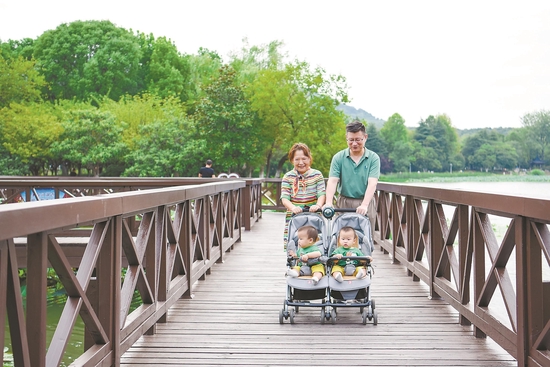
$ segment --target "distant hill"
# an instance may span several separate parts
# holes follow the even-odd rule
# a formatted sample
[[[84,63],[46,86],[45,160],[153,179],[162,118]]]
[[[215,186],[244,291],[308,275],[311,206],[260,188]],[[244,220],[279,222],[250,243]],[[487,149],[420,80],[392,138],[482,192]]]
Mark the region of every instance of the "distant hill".
[[[375,125],[379,130],[385,122],[385,120],[380,119],[374,116],[368,112],[362,109],[356,109],[355,107],[342,104],[336,108],[342,111],[348,116],[352,119],[358,118],[358,119],[367,121],[367,123]]]

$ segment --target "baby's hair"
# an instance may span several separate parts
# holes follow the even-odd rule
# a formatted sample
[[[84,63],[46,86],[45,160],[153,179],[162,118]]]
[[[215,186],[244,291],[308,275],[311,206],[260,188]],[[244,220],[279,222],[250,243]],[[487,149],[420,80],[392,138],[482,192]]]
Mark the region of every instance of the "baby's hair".
[[[352,246],[353,247],[359,248],[359,244],[358,241],[359,239],[355,229],[349,226],[345,226],[341,228],[338,235],[338,246],[341,246],[340,241],[340,237],[342,233],[347,232],[353,232],[354,236],[354,240]]]
[[[306,225],[301,227],[298,229],[298,232],[306,232],[308,238],[317,241],[319,236],[318,232],[316,228],[310,225]]]

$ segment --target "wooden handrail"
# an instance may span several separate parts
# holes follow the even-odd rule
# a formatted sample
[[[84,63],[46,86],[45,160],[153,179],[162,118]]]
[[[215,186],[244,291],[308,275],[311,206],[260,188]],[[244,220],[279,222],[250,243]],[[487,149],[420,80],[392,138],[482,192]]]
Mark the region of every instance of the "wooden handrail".
[[[157,322],[164,322],[168,308],[182,296],[192,297],[192,285],[199,279],[203,279],[213,264],[223,260],[224,255],[241,237],[245,221],[249,227],[260,218],[259,204],[250,202],[259,199],[260,180],[218,180],[207,183],[173,187],[174,180],[163,189],[143,189],[137,181],[132,181],[141,190],[65,199],[0,205],[0,323],[0,338],[3,348],[6,314],[10,328],[14,362],[16,366],[56,366],[60,364],[76,318],[79,314],[86,329],[85,352],[74,362],[78,365],[117,365],[120,357],[143,333],[154,333]],[[55,270],[67,293],[68,299],[50,345],[46,347],[46,276],[48,266]],[[59,238],[69,230],[77,230],[88,235],[77,265],[75,259],[66,254]],[[25,259],[27,267],[27,296],[25,309],[19,288],[17,240],[21,238],[25,239]],[[130,313],[130,305],[137,291],[143,303]],[[31,187],[37,184],[19,181],[13,185]],[[41,185],[52,185],[52,181],[44,180]],[[120,276],[122,268],[125,272],[122,284]],[[68,185],[60,179],[58,187]],[[105,186],[123,184],[122,180]]]
[[[419,185],[379,183],[377,187],[377,214],[374,236],[375,241],[385,253],[390,253],[395,264],[405,266],[414,281],[421,280],[428,285],[431,297],[444,299],[459,312],[460,322],[464,325],[472,325],[475,337],[490,337],[511,354],[518,362],[518,366],[550,365],[550,240],[550,200],[436,188]],[[265,209],[284,210],[280,201],[280,179],[264,180],[263,192],[270,194],[276,205],[263,205]],[[508,228],[502,238],[497,238],[490,221],[497,218],[508,222]]]

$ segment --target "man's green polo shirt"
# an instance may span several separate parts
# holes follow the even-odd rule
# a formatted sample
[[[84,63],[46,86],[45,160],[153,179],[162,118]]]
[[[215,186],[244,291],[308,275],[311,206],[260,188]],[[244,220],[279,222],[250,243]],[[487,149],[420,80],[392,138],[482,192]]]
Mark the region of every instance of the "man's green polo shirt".
[[[333,156],[330,168],[329,177],[337,177],[339,180],[337,191],[343,196],[356,199],[362,199],[366,191],[369,177],[380,178],[380,158],[376,153],[365,148],[364,154],[357,165],[350,156],[350,149],[347,148],[340,151]]]

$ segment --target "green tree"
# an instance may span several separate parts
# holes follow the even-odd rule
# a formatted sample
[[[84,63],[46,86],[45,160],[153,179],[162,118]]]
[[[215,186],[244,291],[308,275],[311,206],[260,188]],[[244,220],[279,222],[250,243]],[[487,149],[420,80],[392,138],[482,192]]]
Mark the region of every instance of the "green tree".
[[[394,149],[397,144],[402,144],[408,141],[408,136],[407,129],[405,125],[405,120],[397,113],[391,115],[380,130],[380,133],[382,136],[386,145],[387,151],[391,153]]]
[[[315,167],[327,174],[332,155],[339,149],[345,147],[344,133],[345,133],[343,113],[335,108],[339,105],[347,101],[345,77],[329,75],[321,68],[311,69],[307,63],[297,62],[285,65],[282,70],[274,69],[261,70],[254,81],[248,86],[247,93],[251,101],[251,108],[258,113],[264,126],[262,137],[266,144],[264,167],[269,167],[272,159],[278,160],[276,176],[282,171],[282,166],[287,160],[288,149],[296,142],[306,143],[314,153]]]
[[[513,169],[517,167],[518,161],[518,155],[514,148],[513,148],[512,144],[505,142],[498,142],[494,147],[495,151],[495,155],[496,161],[495,163],[497,168],[502,169]]]
[[[546,110],[541,110],[536,112],[528,113],[522,117],[522,124],[527,130],[530,137],[536,146],[538,151],[538,157],[543,161],[545,157],[545,153],[550,142],[550,111]]]
[[[0,141],[0,175],[11,176],[19,176],[28,175],[30,171],[28,164],[23,163],[20,157],[9,152]]]
[[[150,62],[148,66],[149,72],[146,77],[147,90],[163,98],[172,97],[178,97],[181,101],[185,101],[189,98],[190,90],[189,82],[190,76],[190,69],[187,58],[184,58],[177,50],[174,44],[163,36],[154,41]]]
[[[110,164],[119,164],[127,152],[126,147],[122,140],[122,133],[125,123],[117,123],[113,114],[106,112],[102,112],[96,109],[87,109],[89,110],[71,111],[63,122],[64,131],[58,142],[54,143],[52,149],[59,155],[64,157],[69,161],[85,167],[95,176],[99,176],[102,171]]]
[[[34,40],[30,38],[25,38],[21,40],[9,40],[5,42],[0,42],[0,51],[6,59],[17,59],[19,56],[28,61],[31,61],[33,57],[33,48]]]
[[[517,154],[518,158],[518,167],[528,168],[533,158],[537,157],[537,151],[531,142],[529,135],[529,131],[524,127],[522,128],[514,129],[508,134],[507,140]]]
[[[151,177],[194,176],[197,170],[197,163],[203,159],[199,152],[205,151],[202,146],[203,141],[194,138],[194,128],[188,119],[173,118],[163,121],[155,121],[146,125],[141,125],[139,133],[136,137],[135,148],[128,156],[128,165],[123,176]]]
[[[63,98],[85,100],[93,96],[109,95],[110,98],[117,99],[125,93],[134,94],[138,92],[139,80],[139,63],[141,55],[140,45],[137,38],[130,32],[122,28],[117,27],[109,21],[76,21],[69,24],[62,24],[55,29],[44,32],[34,43],[34,53],[37,63],[50,86],[48,93],[50,100]]]
[[[7,106],[13,102],[36,102],[41,100],[41,88],[46,85],[44,77],[40,75],[36,69],[34,60],[27,60],[21,56],[17,56],[13,58],[4,58],[2,50],[0,48],[0,108]]]
[[[125,95],[118,102],[105,97],[98,101],[100,111],[112,113],[118,121],[124,122],[125,126],[123,133],[123,142],[131,150],[135,149],[135,144],[138,140],[141,128],[146,125],[159,121],[169,121],[172,119],[182,119],[186,116],[185,109],[178,97],[174,97],[162,98],[157,95],[151,94],[144,94],[133,96]]]
[[[229,173],[236,172],[242,175],[249,175],[253,169],[261,163],[263,154],[265,150],[261,127],[257,120],[257,114],[251,110],[249,100],[245,98],[242,84],[237,81],[237,75],[234,69],[229,66],[223,66],[219,78],[209,85],[205,91],[205,97],[198,102],[196,111],[193,116],[195,120],[199,139],[203,140],[204,151],[200,152],[205,157],[209,157],[215,161],[218,169]]]
[[[445,114],[434,116],[430,115],[426,120],[422,120],[415,132],[414,139],[424,147],[429,149],[420,157],[414,153],[417,157],[417,164],[424,161],[422,168],[427,170],[440,171],[449,166],[453,158],[459,153],[458,136],[456,131],[452,126],[450,118]],[[428,161],[432,162],[426,166]]]
[[[59,136],[63,131],[59,117],[53,105],[46,103],[31,103],[27,104],[11,103],[9,108],[6,107],[0,110],[0,129],[2,145],[10,154],[18,159],[24,164],[28,166],[32,175],[37,175],[46,172],[50,167],[55,174],[58,163],[54,159],[51,150],[52,145],[59,140]]]
[[[205,96],[204,90],[210,83],[218,78],[220,70],[223,64],[222,58],[215,52],[204,48],[200,48],[197,55],[188,55],[186,56],[189,66],[190,72],[189,85],[190,83],[189,98],[190,102],[196,101]]]
[[[478,149],[477,149],[472,158],[472,162],[475,167],[479,167],[481,169],[485,169],[485,171],[492,170],[495,166],[496,162],[496,158],[495,149],[493,145],[488,144],[484,144]]]

